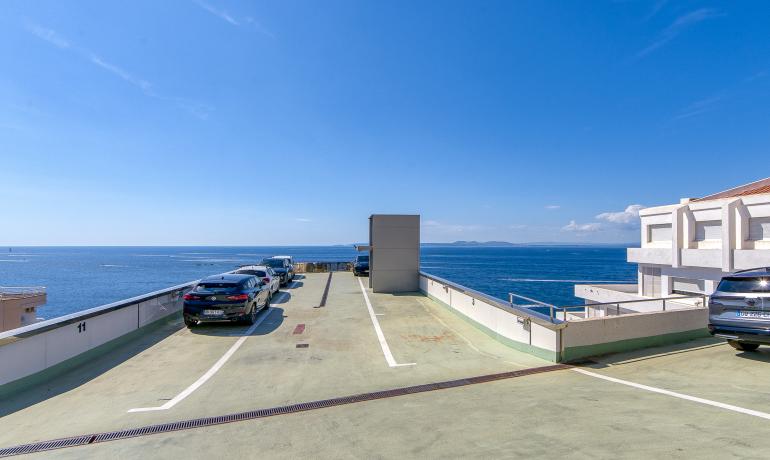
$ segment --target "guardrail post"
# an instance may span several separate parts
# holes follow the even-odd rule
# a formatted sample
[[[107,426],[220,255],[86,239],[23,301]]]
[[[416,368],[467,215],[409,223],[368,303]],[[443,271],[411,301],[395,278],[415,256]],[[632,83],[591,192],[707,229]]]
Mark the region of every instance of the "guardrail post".
[[[663,303],[662,308],[663,311],[666,311],[666,301],[667,300],[663,299]]]

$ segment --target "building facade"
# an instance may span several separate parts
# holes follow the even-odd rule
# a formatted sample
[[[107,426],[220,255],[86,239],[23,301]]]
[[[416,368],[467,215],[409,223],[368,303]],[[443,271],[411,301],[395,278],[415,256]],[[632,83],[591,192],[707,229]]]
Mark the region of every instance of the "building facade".
[[[685,295],[712,294],[723,276],[735,271],[770,266],[770,178],[768,178],[698,199],[683,199],[677,204],[647,208],[641,211],[641,247],[627,249],[627,261],[638,265],[638,283],[634,285],[575,285],[575,294],[588,303],[651,299]],[[655,307],[649,302],[649,308]]]

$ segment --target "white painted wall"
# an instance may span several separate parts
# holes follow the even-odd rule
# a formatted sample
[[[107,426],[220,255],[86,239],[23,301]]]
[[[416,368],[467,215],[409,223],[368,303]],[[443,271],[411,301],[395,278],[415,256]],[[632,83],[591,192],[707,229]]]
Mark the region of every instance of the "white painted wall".
[[[640,338],[707,328],[708,312],[706,308],[689,308],[664,312],[648,313],[639,313],[617,316],[570,321],[568,326],[562,332],[563,339],[565,348],[602,344],[637,338]]]
[[[0,385],[6,384],[42,371],[136,330],[153,322],[179,312],[183,303],[181,292],[190,285],[181,285],[152,294],[165,293],[161,296],[131,304],[100,314],[85,318],[89,314],[122,302],[95,308],[79,313],[13,330],[0,334]],[[34,332],[59,324],[63,325],[38,333]],[[65,324],[79,316],[84,319]]]
[[[532,345],[545,350],[556,352],[560,350],[559,334],[556,325],[547,326],[525,321],[526,315],[518,316],[514,309],[504,309],[482,300],[473,297],[445,283],[420,275],[420,290],[444,303],[450,308],[507,339],[526,345]]]

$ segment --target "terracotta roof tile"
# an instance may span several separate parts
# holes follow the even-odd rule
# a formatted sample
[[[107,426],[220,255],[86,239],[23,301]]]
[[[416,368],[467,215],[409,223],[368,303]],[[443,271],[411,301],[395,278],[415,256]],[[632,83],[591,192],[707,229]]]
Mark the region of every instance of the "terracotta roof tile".
[[[760,194],[770,193],[770,178],[766,178],[761,180],[737,187],[724,191],[694,200],[698,202],[712,200]]]

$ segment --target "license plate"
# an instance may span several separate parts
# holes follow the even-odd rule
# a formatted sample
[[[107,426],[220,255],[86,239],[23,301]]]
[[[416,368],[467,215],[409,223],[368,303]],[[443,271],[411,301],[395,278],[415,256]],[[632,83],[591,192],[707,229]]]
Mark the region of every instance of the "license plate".
[[[737,311],[737,317],[742,318],[747,318],[766,319],[770,319],[770,311],[766,312],[764,311]]]
[[[204,309],[204,315],[211,316],[221,316],[225,313],[221,310],[210,310],[206,309],[205,311]]]

